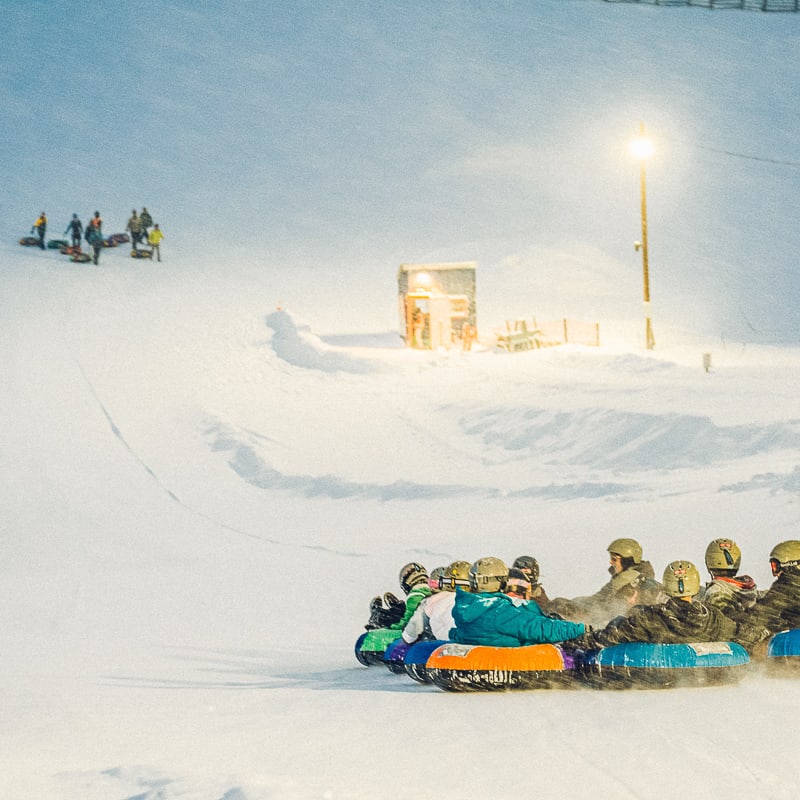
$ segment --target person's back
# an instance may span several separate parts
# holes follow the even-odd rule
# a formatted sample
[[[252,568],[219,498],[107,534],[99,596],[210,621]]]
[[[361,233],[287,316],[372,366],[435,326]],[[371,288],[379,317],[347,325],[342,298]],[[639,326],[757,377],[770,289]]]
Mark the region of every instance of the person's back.
[[[737,575],[741,562],[741,550],[733,540],[728,538],[718,538],[708,544],[705,555],[705,564],[713,580],[700,590],[699,597],[704,603],[714,606],[727,615],[735,615],[752,607],[758,599],[759,595],[755,582],[749,575]]]
[[[586,631],[583,624],[556,619],[546,616],[534,601],[518,605],[504,592],[508,575],[508,569],[499,558],[488,557],[477,560],[470,569],[470,593],[458,588],[453,611],[454,627],[450,633],[450,638],[458,643],[497,646],[518,646],[531,644],[561,642],[581,636]]]
[[[641,642],[670,644],[681,643],[731,641],[737,639],[738,625],[717,609],[702,602],[698,597],[700,589],[700,576],[695,566],[689,561],[677,561],[671,563],[665,570],[662,584],[667,598],[663,603],[655,605],[638,605],[626,616],[614,620],[603,629],[589,635],[595,646],[608,646],[625,642]]]
[[[737,619],[744,620],[757,627],[764,627],[771,635],[783,630],[800,628],[800,540],[787,540],[776,546],[770,554],[770,566],[776,579],[763,596],[749,609],[737,615]]]

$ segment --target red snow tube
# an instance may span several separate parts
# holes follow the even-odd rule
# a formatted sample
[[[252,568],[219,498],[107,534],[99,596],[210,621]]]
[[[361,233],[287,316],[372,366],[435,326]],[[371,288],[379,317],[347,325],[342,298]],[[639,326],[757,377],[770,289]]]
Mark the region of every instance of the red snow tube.
[[[571,661],[558,646],[551,644],[541,644],[517,647],[495,647],[449,643],[439,647],[430,655],[426,664],[427,676],[440,688],[452,691],[492,690],[554,688],[571,684],[574,674]]]

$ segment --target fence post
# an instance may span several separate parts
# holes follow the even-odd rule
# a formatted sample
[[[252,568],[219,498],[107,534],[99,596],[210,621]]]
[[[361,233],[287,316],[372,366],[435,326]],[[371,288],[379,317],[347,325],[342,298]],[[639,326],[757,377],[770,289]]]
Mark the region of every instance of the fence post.
[[[567,318],[563,318],[563,326],[564,340],[565,344],[569,342],[568,335],[568,327]]]

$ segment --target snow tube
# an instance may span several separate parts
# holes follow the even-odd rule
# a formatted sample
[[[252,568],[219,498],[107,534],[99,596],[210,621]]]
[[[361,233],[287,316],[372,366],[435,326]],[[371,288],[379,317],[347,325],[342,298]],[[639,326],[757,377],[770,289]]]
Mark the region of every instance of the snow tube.
[[[92,261],[92,257],[87,253],[77,252],[73,253],[70,260],[75,263],[87,263]]]
[[[581,675],[592,685],[599,688],[665,688],[677,686],[700,686],[730,683],[740,680],[747,669],[749,657],[745,649],[740,645],[728,642],[665,644],[633,642],[620,644],[587,653],[580,666]]]
[[[68,246],[69,242],[65,240],[56,239],[48,240],[46,247],[49,249],[59,249]]]
[[[574,662],[558,646],[551,644],[541,644],[516,647],[496,647],[448,643],[437,648],[428,658],[425,669],[433,683],[446,690],[459,691],[551,688],[571,684],[574,679]]]
[[[40,244],[38,237],[28,236],[19,239],[19,244],[23,246],[39,246]]]
[[[111,234],[108,238],[108,240],[114,242],[115,244],[128,243],[130,239],[127,233],[117,233],[115,234]]]
[[[777,633],[771,638],[768,646],[766,666],[769,672],[776,674],[800,671],[800,629],[793,629]]]
[[[407,675],[419,683],[428,684],[432,683],[432,679],[427,670],[427,663],[430,656],[434,651],[443,645],[450,643],[445,640],[427,640],[416,642],[410,646],[404,657],[404,668]]]
[[[367,631],[358,638],[355,645],[355,655],[358,661],[365,666],[370,666],[383,663],[383,656],[389,645],[393,644],[402,635],[399,630],[381,628]]]
[[[400,637],[387,646],[382,659],[390,671],[396,674],[405,674],[404,659],[410,645]]]
[[[150,259],[152,256],[152,252],[148,250],[143,250],[131,250],[131,257],[136,258],[141,258]]]

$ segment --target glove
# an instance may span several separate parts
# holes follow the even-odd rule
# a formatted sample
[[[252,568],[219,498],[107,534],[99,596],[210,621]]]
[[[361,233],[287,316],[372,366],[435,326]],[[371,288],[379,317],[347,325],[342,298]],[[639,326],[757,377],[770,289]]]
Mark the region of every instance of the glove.
[[[600,649],[601,646],[596,639],[594,629],[590,626],[586,624],[584,634],[566,642],[569,646],[582,651],[595,650]]]

